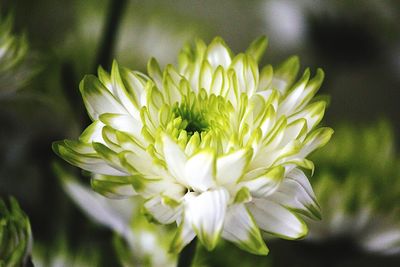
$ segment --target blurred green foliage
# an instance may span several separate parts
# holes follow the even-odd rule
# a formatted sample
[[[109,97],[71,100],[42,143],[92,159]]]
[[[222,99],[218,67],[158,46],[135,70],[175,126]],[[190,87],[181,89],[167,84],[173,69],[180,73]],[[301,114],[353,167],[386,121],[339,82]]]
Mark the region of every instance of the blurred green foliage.
[[[333,194],[340,194],[343,199],[343,207],[348,212],[352,212],[357,211],[365,207],[371,208],[374,212],[389,213],[400,215],[398,201],[400,198],[400,159],[396,153],[394,134],[393,129],[387,121],[381,121],[367,126],[357,125],[342,125],[335,128],[336,133],[331,143],[326,146],[322,152],[318,152],[313,155],[313,159],[318,167],[313,179],[311,181],[315,188],[317,197],[321,203],[326,203]]]

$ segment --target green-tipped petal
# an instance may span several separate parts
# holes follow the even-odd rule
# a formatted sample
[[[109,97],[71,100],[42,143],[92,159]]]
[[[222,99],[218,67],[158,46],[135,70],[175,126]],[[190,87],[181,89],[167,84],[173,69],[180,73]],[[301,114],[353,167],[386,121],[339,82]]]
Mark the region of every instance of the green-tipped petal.
[[[79,87],[88,113],[92,120],[97,120],[99,116],[104,113],[112,113],[125,114],[127,113],[126,109],[122,106],[109,90],[93,75],[87,75],[81,82]]]
[[[252,149],[241,149],[218,158],[217,163],[217,178],[218,184],[222,185],[227,184],[231,184],[235,183],[241,178],[244,173],[245,169],[250,161],[252,156]]]
[[[263,55],[268,45],[268,39],[265,37],[267,36],[261,36],[252,42],[249,47],[246,51],[246,54],[248,54],[254,58],[255,60],[255,61],[259,62]]]
[[[224,189],[217,189],[219,190],[208,191],[196,196],[191,195],[187,196],[185,211],[186,217],[192,226],[200,241],[208,250],[212,250],[217,244],[223,227],[224,219],[229,198],[229,193]]]
[[[239,205],[234,205],[228,208],[225,220],[223,232],[222,237],[236,244],[240,248],[245,250],[251,253],[259,255],[267,255],[269,251],[263,240],[262,236],[259,229],[251,215],[243,204],[237,204]]]
[[[306,225],[299,217],[295,215],[287,209],[280,205],[270,200],[264,199],[252,199],[254,200],[246,205],[256,221],[260,229],[266,232],[280,237],[286,239],[297,239],[303,237],[307,234],[308,230]]]

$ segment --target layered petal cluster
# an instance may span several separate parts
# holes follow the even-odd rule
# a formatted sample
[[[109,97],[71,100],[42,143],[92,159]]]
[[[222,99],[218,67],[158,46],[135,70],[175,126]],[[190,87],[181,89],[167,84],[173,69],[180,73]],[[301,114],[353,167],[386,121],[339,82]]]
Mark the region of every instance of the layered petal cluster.
[[[92,187],[103,195],[111,197],[124,197],[138,194],[146,200],[144,206],[148,218],[163,224],[177,223],[177,232],[171,246],[171,251],[179,251],[196,236],[207,249],[213,249],[221,237],[254,254],[268,254],[268,249],[263,240],[260,230],[291,240],[302,237],[307,233],[307,228],[300,215],[319,218],[319,208],[304,170],[313,170],[314,164],[306,158],[311,152],[327,143],[332,133],[331,128],[316,128],[325,111],[326,101],[313,98],[320,86],[325,75],[319,68],[312,79],[308,68],[296,82],[300,62],[297,57],[291,57],[274,70],[270,64],[259,70],[258,63],[267,45],[265,37],[254,41],[244,53],[234,55],[221,38],[215,38],[208,46],[202,41],[197,41],[194,46],[186,45],[179,55],[178,66],[168,65],[162,71],[155,58],[148,61],[148,75],[121,67],[115,61],[110,74],[99,67],[98,77],[91,75],[85,77],[79,86],[88,112],[93,122],[82,134],[77,141],[66,140],[54,143],[53,148],[57,154],[70,163],[92,173]]]
[[[32,245],[32,234],[29,219],[22,209],[20,207],[16,200],[10,196],[8,208],[4,201],[0,198],[0,266],[26,266],[30,260],[30,256]]]

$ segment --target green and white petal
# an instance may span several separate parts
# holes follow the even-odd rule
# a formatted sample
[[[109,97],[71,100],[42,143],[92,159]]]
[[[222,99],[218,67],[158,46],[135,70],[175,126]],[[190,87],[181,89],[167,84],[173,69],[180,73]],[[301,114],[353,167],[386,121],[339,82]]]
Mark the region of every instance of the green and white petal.
[[[259,62],[265,51],[267,47],[268,43],[266,36],[261,36],[261,37],[253,41],[250,45],[246,51],[246,55],[247,54],[253,57],[255,61]]]
[[[168,135],[164,134],[162,137],[163,151],[165,160],[169,171],[179,182],[186,183],[185,174],[185,166],[187,161],[187,157],[186,156],[177,143],[174,142]]]
[[[100,194],[109,198],[116,199],[122,199],[137,195],[137,193],[134,189],[132,184],[133,178],[130,176],[121,176],[101,175],[97,174],[92,176],[91,182],[91,186],[93,190]]]
[[[228,47],[222,38],[217,37],[213,39],[213,40],[208,47],[206,53],[206,58],[208,62],[209,62],[213,69],[215,69],[219,66],[221,66],[225,69],[226,69],[230,66],[231,62],[231,53]]]
[[[114,60],[112,65],[111,74],[111,80],[113,87],[113,94],[125,108],[129,114],[135,118],[139,119],[139,113],[140,107],[139,100],[144,86],[143,84],[140,84],[142,88],[139,92],[132,90],[126,90],[129,88],[130,89],[138,87],[135,83],[136,81],[130,80],[129,82],[125,82],[122,78],[120,73],[120,69],[117,62]],[[126,89],[125,84],[130,86]]]
[[[308,230],[306,225],[299,217],[295,215],[287,209],[279,204],[267,199],[260,199],[254,198],[250,203],[246,204],[248,208],[260,229],[266,232],[285,239],[297,239],[303,237],[307,234]]]
[[[230,241],[234,243],[239,247],[251,253],[259,255],[268,255],[269,250],[265,244],[262,237],[259,229],[251,215],[243,204],[237,204],[229,207],[227,210],[222,236],[225,239]]]
[[[225,155],[218,158],[217,163],[217,180],[219,185],[233,184],[237,182],[241,178],[244,173],[245,169],[250,161],[252,156],[252,149],[241,149]]]
[[[304,144],[303,148],[300,153],[302,157],[305,157],[315,150],[326,145],[329,141],[334,132],[333,129],[327,127],[323,127],[314,131],[308,136],[304,142]]]
[[[134,137],[141,145],[146,144],[146,142],[141,133],[142,129],[142,124],[140,120],[137,120],[133,117],[129,115],[125,114],[117,114],[105,113],[100,116],[99,117],[100,121],[106,125],[118,131],[126,132],[127,133]]]
[[[172,180],[166,179],[148,179],[138,176],[134,176],[132,183],[134,189],[139,194],[146,199],[152,198],[156,196],[161,195],[165,197],[168,197],[177,201],[179,201],[184,195],[187,191],[186,187],[184,187],[178,183]]]
[[[285,94],[295,80],[297,76],[300,66],[299,58],[297,56],[293,56],[288,59],[282,63],[278,67],[274,72],[273,80],[272,81],[271,86],[273,89],[277,89],[283,94]]]
[[[182,206],[177,202],[173,204],[175,205],[168,205],[166,202],[164,197],[158,196],[156,196],[146,201],[144,205],[145,211],[157,222],[163,224],[169,224],[177,220],[177,218],[181,216],[181,214]]]
[[[195,154],[188,159],[185,166],[185,180],[188,186],[196,191],[203,192],[210,188],[215,186],[215,176],[216,170],[215,155],[214,151],[209,149],[205,149]]]
[[[97,120],[100,115],[106,113],[127,114],[127,111],[118,101],[112,94],[95,76],[91,75],[86,75],[80,84],[80,90],[88,113],[92,120]]]
[[[101,121],[97,120],[96,120],[86,128],[80,136],[79,139],[80,142],[89,144],[93,142],[96,142],[105,143],[105,142],[102,136],[102,130],[104,126],[104,125]]]
[[[178,228],[176,233],[171,243],[170,249],[169,251],[173,253],[178,253],[188,244],[196,237],[196,235],[187,217],[187,213],[182,216],[183,219],[179,222],[178,223]]]
[[[300,170],[296,168],[287,174],[285,178],[277,190],[270,196],[267,198],[286,207],[300,214],[304,215],[313,219],[321,219],[320,207],[319,206],[311,186],[307,178],[304,173]]]
[[[253,197],[262,198],[267,197],[275,192],[281,183],[284,177],[285,172],[285,168],[281,166],[278,166],[273,168],[269,169],[264,173],[257,177],[250,180],[239,183],[240,187],[244,186],[249,189],[250,192]]]
[[[74,150],[63,141],[59,141],[53,143],[52,147],[54,152],[62,158],[71,164],[88,171],[96,173],[108,175],[123,176],[127,176],[128,174],[117,169],[109,165],[106,161],[95,154],[84,154],[77,152],[79,151]]]
[[[207,191],[198,195],[194,193],[190,193],[185,196],[185,214],[187,219],[201,242],[208,250],[212,250],[216,245],[219,239],[223,227],[225,215],[229,198],[229,194],[226,189],[222,188],[211,191]]]
[[[288,121],[289,123],[297,120],[303,118],[307,120],[307,127],[308,131],[311,131],[322,119],[323,118],[326,106],[326,102],[324,101],[319,101],[310,104],[302,110],[288,117]]]

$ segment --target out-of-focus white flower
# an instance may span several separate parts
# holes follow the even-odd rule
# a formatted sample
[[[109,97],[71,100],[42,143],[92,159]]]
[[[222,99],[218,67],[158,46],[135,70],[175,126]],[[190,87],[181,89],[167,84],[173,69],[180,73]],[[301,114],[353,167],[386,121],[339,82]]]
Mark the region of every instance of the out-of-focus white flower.
[[[55,244],[51,246],[46,245],[36,242],[32,253],[32,257],[33,263],[35,267],[64,267],[68,266],[87,267],[93,267],[100,266],[100,255],[98,251],[91,247],[79,248],[70,249],[65,238],[63,236],[59,236],[58,238],[54,240]]]
[[[95,222],[103,225],[109,228],[123,238],[125,242],[116,237],[116,243],[115,248],[119,256],[119,260],[126,266],[142,266],[145,262],[147,266],[175,266],[175,259],[174,255],[167,253],[168,249],[168,242],[171,237],[171,233],[161,226],[149,223],[144,216],[139,215],[142,202],[139,198],[121,199],[111,199],[100,195],[77,181],[75,177],[56,165],[56,170],[57,174],[61,180],[64,190],[68,195],[83,212]],[[128,259],[124,258],[128,255]]]
[[[324,151],[314,156],[319,168],[312,182],[322,210],[322,220],[317,222],[309,221],[310,233],[308,237],[310,241],[318,241],[343,237],[351,239],[365,250],[377,253],[388,254],[400,253],[400,221],[398,200],[400,196],[400,175],[399,162],[395,154],[395,144],[392,130],[387,123],[381,122],[368,128],[345,126],[338,127],[336,138]]]
[[[297,57],[290,58],[275,70],[269,65],[259,70],[257,62],[263,54],[267,43],[265,38],[261,38],[252,43],[246,52],[234,55],[221,38],[215,38],[208,46],[199,39],[194,47],[187,45],[180,54],[178,68],[168,65],[162,72],[155,58],[148,62],[148,75],[120,67],[114,62],[110,75],[100,67],[98,77],[90,75],[84,78],[80,86],[86,107],[93,122],[76,141],[67,140],[54,143],[53,148],[56,153],[70,163],[93,173],[92,188],[109,197],[122,197],[139,195],[145,199],[146,213],[156,221],[165,224],[177,223],[178,230],[170,248],[178,252],[196,236],[207,249],[213,249],[221,236],[250,252],[258,254],[267,254],[268,250],[261,236],[260,229],[283,238],[292,239],[303,237],[307,232],[307,227],[299,215],[319,218],[319,208],[307,178],[301,169],[314,169],[313,163],[306,159],[309,153],[322,146],[330,139],[333,131],[329,128],[315,128],[323,116],[326,104],[324,100],[312,100],[322,82],[324,75],[320,68],[311,80],[309,70],[296,82],[299,66]]]
[[[0,16],[0,97],[10,93],[23,86],[32,74],[32,72],[25,62],[27,57],[28,45],[25,35],[17,35],[13,34],[13,17],[9,15],[3,19]]]

